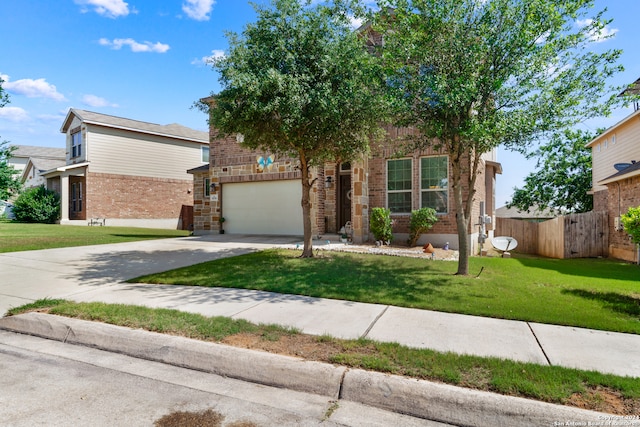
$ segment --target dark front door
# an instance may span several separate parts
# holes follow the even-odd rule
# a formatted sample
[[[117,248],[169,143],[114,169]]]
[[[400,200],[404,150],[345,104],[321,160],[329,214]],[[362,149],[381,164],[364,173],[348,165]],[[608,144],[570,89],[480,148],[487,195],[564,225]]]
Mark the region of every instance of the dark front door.
[[[338,230],[345,225],[347,221],[351,221],[351,177],[350,173],[348,174],[341,174],[339,177],[339,196],[338,225]]]

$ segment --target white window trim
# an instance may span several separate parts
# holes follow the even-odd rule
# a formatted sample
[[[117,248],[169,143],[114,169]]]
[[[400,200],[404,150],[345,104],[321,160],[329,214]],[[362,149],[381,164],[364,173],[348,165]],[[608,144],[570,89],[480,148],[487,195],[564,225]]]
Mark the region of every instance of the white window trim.
[[[388,159],[386,161],[386,174],[385,181],[386,207],[389,208],[389,194],[410,193],[411,197],[411,206],[409,212],[391,212],[392,215],[400,215],[409,214],[413,208],[413,204],[414,200],[413,193],[414,184],[413,179],[413,169],[414,165],[413,158],[409,157],[404,157],[406,158]],[[411,188],[408,190],[388,190],[389,178],[389,162],[396,161],[400,160],[409,160],[411,163],[411,171],[412,175],[411,182]]]
[[[440,216],[448,215],[450,211],[449,206],[450,199],[449,184],[449,167],[450,167],[447,155],[433,155],[431,156],[424,156],[420,158],[419,167],[419,175],[420,207],[424,206],[423,205],[423,194],[425,191],[430,192],[434,192],[441,191],[445,190],[447,194],[447,204],[445,212],[437,212],[437,215],[442,215]],[[446,166],[447,168],[447,185],[446,189],[429,189],[431,188],[425,189],[422,188],[422,159],[427,158],[436,158],[441,157],[447,158]]]

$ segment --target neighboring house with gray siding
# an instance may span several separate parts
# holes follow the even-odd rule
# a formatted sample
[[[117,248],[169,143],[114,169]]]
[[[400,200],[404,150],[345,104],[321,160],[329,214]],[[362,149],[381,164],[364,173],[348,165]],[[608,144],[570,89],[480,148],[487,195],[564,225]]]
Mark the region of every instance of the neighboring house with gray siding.
[[[194,130],[178,124],[162,125],[123,118],[72,108],[68,113],[60,130],[66,137],[66,157],[64,165],[52,169],[44,173],[48,188],[57,191],[61,196],[61,224],[85,224],[93,218],[106,219],[106,225],[157,228],[181,228],[180,219],[183,206],[193,204],[193,179],[185,170],[207,163],[209,158],[209,137],[207,132]]]
[[[45,171],[65,164],[65,149],[61,148],[19,145],[13,145],[14,149],[7,163],[15,168],[17,176],[21,181],[25,188],[35,187],[46,184],[46,179],[40,175]]]

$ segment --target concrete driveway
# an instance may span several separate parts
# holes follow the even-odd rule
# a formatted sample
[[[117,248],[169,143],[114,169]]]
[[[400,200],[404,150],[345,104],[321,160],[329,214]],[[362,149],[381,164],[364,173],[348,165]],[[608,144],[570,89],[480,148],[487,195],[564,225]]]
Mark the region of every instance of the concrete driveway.
[[[0,254],[0,315],[4,314],[9,308],[22,305],[42,298],[62,298],[84,300],[95,292],[103,293],[114,286],[122,286],[121,282],[141,275],[159,272],[221,258],[239,255],[284,244],[290,244],[300,239],[290,237],[255,236],[235,235],[213,235],[143,241],[136,242],[6,253]]]

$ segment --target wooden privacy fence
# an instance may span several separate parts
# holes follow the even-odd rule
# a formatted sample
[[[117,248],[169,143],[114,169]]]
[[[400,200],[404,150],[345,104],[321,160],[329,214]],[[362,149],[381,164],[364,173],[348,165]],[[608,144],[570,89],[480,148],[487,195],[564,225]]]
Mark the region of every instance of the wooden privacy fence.
[[[516,219],[496,218],[496,227],[494,231],[494,236],[507,236],[514,237],[518,243],[516,252],[541,255],[553,258],[579,258],[608,256],[608,216],[606,212],[586,212],[588,213],[566,215],[542,222],[534,222]]]

